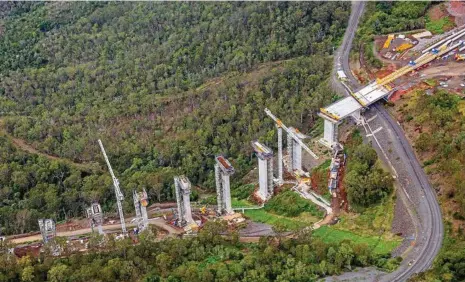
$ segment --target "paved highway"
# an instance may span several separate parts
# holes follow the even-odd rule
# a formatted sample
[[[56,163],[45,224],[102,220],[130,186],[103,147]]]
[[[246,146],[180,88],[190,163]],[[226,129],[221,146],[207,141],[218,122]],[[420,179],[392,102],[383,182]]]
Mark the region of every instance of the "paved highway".
[[[389,152],[385,158],[381,153],[380,148],[373,142],[374,147],[385,162],[389,162],[395,171],[392,173],[396,175],[400,188],[398,192],[406,200],[407,208],[411,209],[412,223],[416,228],[415,245],[406,252],[401,266],[394,272],[375,279],[381,281],[405,281],[415,273],[427,270],[440,250],[443,238],[443,223],[440,208],[435,193],[431,187],[428,180],[415,155],[411,146],[407,140],[403,131],[399,124],[393,119],[382,105],[376,103],[365,114],[372,128],[382,128],[375,136],[381,141],[381,146]],[[335,69],[343,69],[349,80],[349,85],[356,90],[361,86],[350,70],[349,63],[349,55],[354,35],[360,18],[363,13],[365,2],[352,2],[352,9],[351,16],[342,45],[335,55]],[[338,81],[333,71],[333,85],[338,92],[344,95],[348,95],[347,91]]]
[[[428,269],[431,265],[441,246],[443,237],[443,226],[440,208],[435,195],[422,168],[419,163],[399,124],[392,118],[382,105],[376,104],[364,113],[371,127],[375,128],[376,136],[381,146],[385,149],[383,155],[376,142],[372,142],[382,159],[392,165],[393,173],[396,177],[399,185],[398,196],[405,200],[406,205],[411,211],[411,224],[416,228],[415,245],[408,250],[401,265],[395,272],[379,277],[372,271],[366,270],[366,279],[377,281],[404,281],[414,274]],[[351,72],[349,65],[349,55],[356,29],[365,6],[365,2],[353,2],[351,15],[342,44],[335,55],[335,65],[332,78],[332,85],[341,95],[350,95],[336,77],[336,69],[343,69],[349,79],[349,85],[355,89],[361,86]],[[166,228],[164,221],[160,219],[151,219],[150,223]],[[59,235],[74,235],[73,233],[91,232],[89,230],[81,230]],[[21,241],[35,239],[29,237],[16,240]],[[255,241],[260,237],[251,237],[246,240]],[[118,226],[107,226],[106,228],[118,228]],[[175,231],[168,229],[169,233],[176,233]]]

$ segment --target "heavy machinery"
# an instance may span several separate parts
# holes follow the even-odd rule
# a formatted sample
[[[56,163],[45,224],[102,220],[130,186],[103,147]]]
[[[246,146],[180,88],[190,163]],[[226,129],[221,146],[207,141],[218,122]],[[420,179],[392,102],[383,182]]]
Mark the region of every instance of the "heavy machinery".
[[[389,34],[383,46],[383,50],[384,49],[390,48],[389,47],[394,38],[394,34],[390,34],[390,36]]]
[[[455,55],[455,59],[458,63],[460,61],[464,61],[465,59],[465,54],[457,54]]]
[[[409,43],[404,43],[402,44],[395,49],[395,51],[400,52],[402,52],[413,47],[413,44]]]
[[[118,214],[119,214],[122,231],[122,232],[125,236],[127,233],[124,217],[122,205],[122,201],[124,200],[124,196],[120,189],[118,180],[114,174],[110,163],[102,143],[100,139],[98,139],[98,142],[103,155],[110,173],[113,181],[115,194],[116,196],[118,210]]]

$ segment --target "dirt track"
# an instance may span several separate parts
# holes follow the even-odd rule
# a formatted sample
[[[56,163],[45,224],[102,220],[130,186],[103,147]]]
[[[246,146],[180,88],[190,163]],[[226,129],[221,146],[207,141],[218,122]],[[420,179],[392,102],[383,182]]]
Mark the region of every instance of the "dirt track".
[[[154,219],[149,219],[149,223],[167,231],[170,234],[167,236],[174,236],[178,234],[182,233],[182,231],[174,228],[170,225],[166,224],[163,218],[152,218]],[[77,236],[91,233],[92,232],[91,228],[86,228],[73,231],[69,231],[57,232],[57,237],[66,237]],[[38,241],[42,240],[42,236],[40,234],[34,235],[13,239],[12,238],[10,242],[14,244],[23,244],[29,242]],[[113,224],[109,225],[104,225],[102,230],[117,230],[121,228],[119,224]],[[130,228],[137,226],[135,223],[127,223],[125,227]]]
[[[16,138],[7,133],[4,127],[4,122],[2,118],[0,118],[0,132],[4,133],[12,142],[17,149],[27,152],[31,154],[36,154],[40,156],[44,157],[50,160],[55,160],[64,162],[82,170],[101,170],[97,163],[79,163],[73,162],[69,159],[65,159],[50,155],[39,151],[32,146],[28,144],[22,139]]]
[[[448,62],[447,65],[441,66],[436,66],[424,69],[422,72],[423,73],[428,77],[441,76],[461,76],[465,75],[464,68],[465,70],[465,63],[455,62]]]

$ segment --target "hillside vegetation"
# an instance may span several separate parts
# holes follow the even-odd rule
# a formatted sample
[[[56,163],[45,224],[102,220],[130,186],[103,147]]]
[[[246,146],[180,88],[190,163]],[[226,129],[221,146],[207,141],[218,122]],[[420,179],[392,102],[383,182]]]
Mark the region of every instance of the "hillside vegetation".
[[[353,209],[361,211],[367,208],[375,206],[380,203],[393,192],[394,188],[393,186],[394,180],[389,172],[383,169],[376,152],[369,144],[363,144],[363,140],[360,133],[357,129],[352,135],[345,147],[347,152],[348,158],[346,173],[343,182],[347,192],[348,201]]]
[[[264,116],[263,109],[268,107],[286,122],[306,132],[315,124],[319,107],[331,101],[334,95],[326,83],[332,64],[329,55],[341,37],[348,19],[350,3],[283,2],[275,3],[98,3],[65,2],[61,3],[2,3],[0,38],[0,106],[3,124],[0,195],[0,224],[4,233],[36,230],[38,217],[50,217],[60,220],[68,216],[83,215],[84,208],[92,201],[99,200],[107,211],[115,211],[110,179],[103,162],[96,140],[101,138],[126,195],[131,195],[132,189],[147,188],[152,202],[172,199],[172,176],[181,173],[186,173],[194,184],[213,190],[213,156],[221,152],[230,157],[237,170],[236,181],[251,167],[249,141],[259,138],[270,145],[274,145],[275,135],[273,123]],[[12,137],[23,141],[42,153],[80,163],[100,162],[100,170],[73,166],[68,162],[25,154],[11,144]],[[20,218],[23,228],[10,224]],[[126,209],[131,209],[131,200],[127,196]]]
[[[417,276],[411,281],[464,281],[463,263],[465,259],[465,236],[464,232],[465,224],[465,172],[463,168],[465,164],[465,134],[463,128],[465,121],[465,102],[454,93],[450,93],[445,90],[437,90],[431,95],[427,95],[424,90],[411,93],[407,101],[396,107],[406,129],[426,172],[436,191],[441,204],[444,218],[446,222],[445,226],[446,232],[442,248],[431,270]]]
[[[312,238],[309,233],[302,233],[294,239],[262,237],[258,244],[245,244],[237,241],[238,237],[234,235],[229,238],[224,238],[219,234],[227,227],[214,222],[208,222],[198,236],[192,238],[157,241],[153,235],[144,233],[140,237],[140,244],[134,246],[129,238],[115,242],[111,235],[101,246],[111,250],[104,252],[96,252],[99,248],[96,244],[102,239],[98,237],[91,238],[89,244],[94,251],[86,255],[78,252],[62,258],[50,258],[40,261],[27,256],[17,261],[0,256],[0,280],[5,281],[119,281],[189,281],[193,282],[234,281],[266,282],[271,281],[293,281],[298,282],[315,281],[322,276],[338,274],[345,270],[350,270],[356,267],[372,265],[391,270],[398,265],[397,259],[389,259],[389,254],[385,252],[375,254],[370,250],[371,246],[364,242],[355,243],[348,241],[325,243],[321,240]]]

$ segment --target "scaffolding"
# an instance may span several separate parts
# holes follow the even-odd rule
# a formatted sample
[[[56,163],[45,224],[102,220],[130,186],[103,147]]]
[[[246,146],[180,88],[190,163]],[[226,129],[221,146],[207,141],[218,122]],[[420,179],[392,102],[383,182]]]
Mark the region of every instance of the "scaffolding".
[[[134,205],[136,213],[136,220],[138,228],[138,232],[140,232],[144,230],[148,227],[148,218],[147,211],[146,207],[148,206],[148,198],[147,193],[145,189],[144,188],[142,192],[137,192],[133,189],[133,197]]]
[[[92,231],[93,231],[94,227],[97,226],[99,235],[103,235],[104,234],[102,226],[103,222],[103,215],[100,204],[96,202],[95,202],[91,204],[91,205],[87,210],[87,217],[90,218]]]
[[[48,243],[51,240],[56,237],[56,227],[55,223],[53,219],[39,219],[38,222],[40,230],[44,243]]]
[[[282,129],[280,125],[278,124],[277,123],[278,139],[278,180],[280,185],[284,182],[283,177],[283,164],[282,145],[283,147],[282,140]]]

